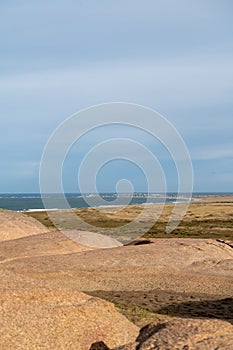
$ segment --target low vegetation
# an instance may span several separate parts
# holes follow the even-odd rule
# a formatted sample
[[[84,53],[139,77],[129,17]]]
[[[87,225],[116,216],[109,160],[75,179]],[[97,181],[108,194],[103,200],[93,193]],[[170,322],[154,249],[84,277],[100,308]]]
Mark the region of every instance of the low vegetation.
[[[170,234],[166,234],[166,226],[174,205],[170,204],[165,205],[158,221],[144,234],[143,238],[165,238],[178,237],[201,238],[212,238],[233,240],[233,204],[228,202],[211,203],[199,202],[194,202],[190,204],[189,209],[177,228]],[[94,208],[78,209],[74,212],[84,221],[94,226],[112,229],[113,228],[122,226],[134,220],[141,212],[143,208],[142,206],[129,206],[115,213],[114,213],[107,209],[104,212]],[[29,212],[25,214],[35,218],[47,227],[51,229],[55,228],[51,220],[46,212]],[[145,223],[153,217],[159,209],[159,205],[151,206],[149,217],[145,217]]]

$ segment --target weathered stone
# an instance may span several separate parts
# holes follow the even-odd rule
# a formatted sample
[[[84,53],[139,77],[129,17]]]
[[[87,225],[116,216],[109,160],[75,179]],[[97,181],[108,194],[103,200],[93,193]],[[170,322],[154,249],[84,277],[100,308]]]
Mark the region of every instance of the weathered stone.
[[[218,349],[225,350],[233,349],[233,325],[227,322],[218,320],[190,319],[181,319],[175,318],[167,322],[161,323],[153,323],[141,329],[140,333],[135,342],[127,345],[116,348],[115,350],[194,350],[204,350],[202,349],[214,350]]]

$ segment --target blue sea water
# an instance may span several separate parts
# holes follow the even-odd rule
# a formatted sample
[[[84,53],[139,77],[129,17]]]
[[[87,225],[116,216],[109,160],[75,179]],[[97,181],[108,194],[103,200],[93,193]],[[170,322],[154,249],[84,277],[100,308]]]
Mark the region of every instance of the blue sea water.
[[[16,211],[39,210],[43,210],[44,208],[43,202],[40,194],[0,194],[0,208]],[[170,193],[166,198],[163,196],[154,194],[150,195],[139,193],[141,194],[135,194],[131,199],[129,204],[134,205],[138,205],[146,203],[151,203],[174,202],[176,199],[176,193]],[[71,208],[85,208],[91,206],[85,201],[85,197],[92,197],[92,201],[98,208],[98,198],[95,199],[95,195],[89,195],[81,196],[81,194],[76,193],[66,193],[66,198]],[[111,206],[113,202],[117,198],[117,194],[112,194],[106,193],[100,195],[105,201],[105,205]],[[55,205],[53,209],[64,209],[60,203],[59,196],[55,195],[49,195],[53,197]],[[118,204],[124,204],[129,197],[128,195],[121,194],[118,200]],[[185,200],[185,198],[181,198],[181,200]]]

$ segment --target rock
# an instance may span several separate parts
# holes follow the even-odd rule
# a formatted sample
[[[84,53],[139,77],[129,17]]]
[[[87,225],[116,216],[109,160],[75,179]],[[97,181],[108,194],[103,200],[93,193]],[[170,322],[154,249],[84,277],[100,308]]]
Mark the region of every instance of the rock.
[[[74,230],[62,230],[63,233],[69,238],[77,243],[82,245],[84,246],[96,248],[108,248],[119,247],[123,245],[122,243],[115,239],[110,236],[104,235],[98,233],[86,231]]]
[[[40,234],[27,236],[5,241],[0,242],[0,264],[4,263],[8,261],[12,261],[24,258],[34,257],[38,256],[61,255],[86,251],[92,249],[92,248],[79,245],[73,241],[69,239],[63,234],[59,231],[54,231],[53,231]]]
[[[3,241],[16,239],[22,237],[39,234],[44,233],[50,231],[46,227],[35,219],[24,214],[23,213],[5,210],[0,209],[0,242]]]
[[[90,349],[91,350],[109,350],[109,347],[102,341],[94,343],[93,343]]]
[[[153,323],[146,326],[141,329],[140,333],[135,342],[127,345],[115,348],[115,350],[166,350],[170,349],[183,350],[204,350],[202,349],[214,350],[218,349],[225,350],[233,349],[233,325],[227,322],[218,320],[190,319],[181,319],[175,318],[167,322],[161,323]]]
[[[53,283],[60,283],[60,274],[64,269],[64,264],[69,273],[65,282],[74,285],[78,290],[85,291],[144,291],[159,290],[168,291],[172,293],[199,294],[212,295],[220,299],[232,296],[233,272],[232,268],[233,258],[233,250],[228,246],[210,239],[183,239],[158,239],[149,244],[119,247],[108,249],[99,249],[71,254],[42,257],[34,257],[7,263],[5,267],[10,269],[14,268],[18,273],[47,279],[48,268],[54,275]],[[0,246],[0,256],[2,254]]]
[[[216,241],[227,245],[232,248],[233,248],[233,241],[229,240],[227,240],[217,239]]]
[[[89,350],[92,343],[104,341],[107,346],[113,348],[129,342],[138,336],[138,328],[130,322],[122,315],[117,312],[113,304],[84,294],[73,290],[56,289],[50,289],[28,285],[23,288],[18,285],[19,289],[2,289],[0,301],[0,336],[1,340],[0,347],[1,350],[9,349],[14,350],[50,349]]]

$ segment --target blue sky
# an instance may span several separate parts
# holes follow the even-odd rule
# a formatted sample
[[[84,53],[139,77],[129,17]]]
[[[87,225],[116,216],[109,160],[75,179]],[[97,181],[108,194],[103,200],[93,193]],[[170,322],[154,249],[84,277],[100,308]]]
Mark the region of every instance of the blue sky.
[[[49,137],[56,127],[68,117],[79,110],[99,103],[123,101],[144,105],[154,109],[167,118],[177,129],[185,140],[192,158],[195,178],[194,191],[233,191],[233,22],[232,18],[233,4],[231,0],[142,0],[120,0],[116,1],[102,0],[87,0],[25,1],[1,0],[0,5],[0,99],[1,143],[0,192],[39,192],[38,175],[41,155]],[[140,172],[131,165],[113,164],[112,168],[108,165],[99,176],[99,190],[111,191],[118,177],[128,177],[135,185],[135,190],[145,190],[145,185]],[[77,191],[76,171],[82,157],[71,151],[64,170],[64,186],[66,191]],[[157,155],[165,170],[169,191],[176,191],[176,184],[174,166],[170,160],[163,157],[163,151],[158,147]],[[97,136],[98,132],[82,144],[75,146],[85,151]],[[102,130],[104,140],[109,135],[109,131]]]

